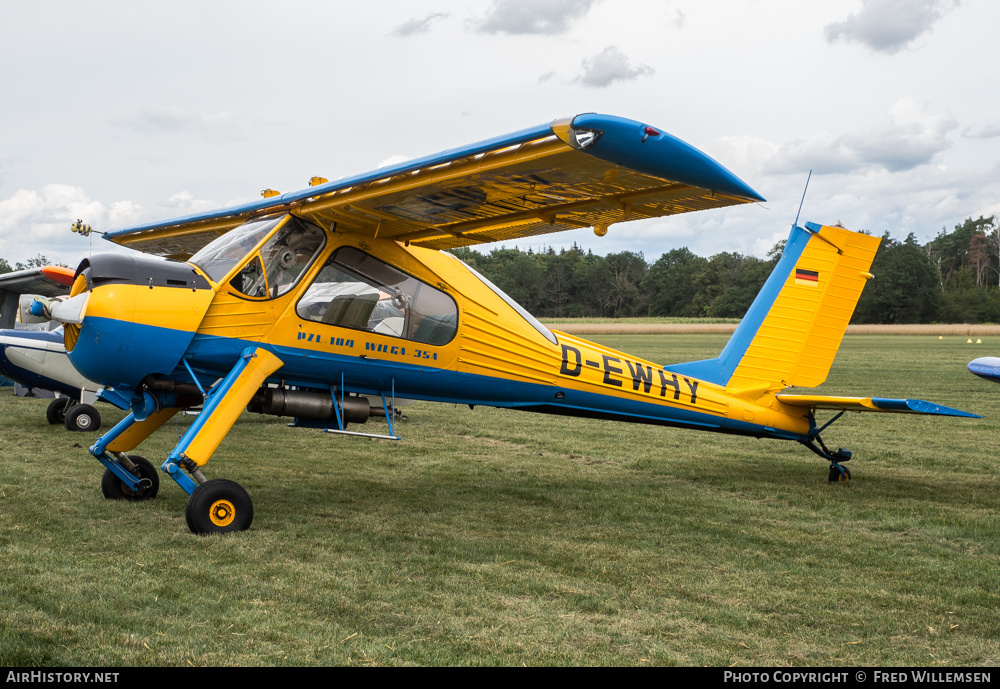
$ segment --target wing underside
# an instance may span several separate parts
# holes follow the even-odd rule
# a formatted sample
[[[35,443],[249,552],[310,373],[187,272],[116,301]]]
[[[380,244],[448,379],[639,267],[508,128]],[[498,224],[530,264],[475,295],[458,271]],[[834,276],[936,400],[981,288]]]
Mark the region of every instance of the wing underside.
[[[523,238],[584,227],[604,228],[615,223],[691,212],[762,200],[759,195],[711,158],[673,137],[636,122],[605,116],[580,116],[415,161],[242,206],[107,234],[110,240],[149,253],[184,260],[213,239],[254,216],[286,210],[331,230],[348,231],[440,249]],[[582,145],[579,131],[593,133]]]
[[[63,295],[68,293],[73,281],[74,271],[60,266],[44,266],[0,274],[0,291],[16,294],[36,294],[48,297]]]

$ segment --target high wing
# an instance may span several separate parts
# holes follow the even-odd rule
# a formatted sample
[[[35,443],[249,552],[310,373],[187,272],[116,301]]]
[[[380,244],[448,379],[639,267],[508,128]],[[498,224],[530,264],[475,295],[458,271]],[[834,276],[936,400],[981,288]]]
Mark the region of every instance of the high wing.
[[[75,271],[61,266],[44,266],[0,274],[0,329],[10,329],[14,327],[18,309],[19,295],[24,294],[36,294],[51,297],[68,294],[72,285]]]
[[[106,239],[144,252],[183,260],[220,235],[258,215],[286,210],[331,230],[350,231],[440,249],[516,239],[583,227],[603,230],[614,223],[663,216],[764,200],[759,194],[711,158],[677,138],[639,122],[606,115],[584,114],[355,176],[221,210],[106,233]]]
[[[906,399],[873,398],[788,394],[777,394],[776,399],[783,404],[815,410],[816,409],[839,410],[844,411],[905,413],[982,418],[977,415],[922,400]]]

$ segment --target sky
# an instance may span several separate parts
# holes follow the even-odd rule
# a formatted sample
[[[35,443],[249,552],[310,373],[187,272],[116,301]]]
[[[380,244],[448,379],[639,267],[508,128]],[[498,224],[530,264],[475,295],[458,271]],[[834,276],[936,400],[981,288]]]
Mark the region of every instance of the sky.
[[[78,217],[101,232],[256,200],[265,187],[287,192],[305,188],[313,175],[336,179],[588,111],[623,116],[660,128],[710,154],[766,198],[767,202],[612,226],[603,239],[584,229],[518,242],[521,249],[578,246],[599,253],[641,251],[648,262],[680,246],[706,257],[725,251],[763,256],[790,231],[811,171],[800,219],[925,242],[967,218],[1000,213],[1000,3],[990,0],[524,0],[443,1],[173,0],[168,3],[58,0],[0,1],[4,18],[0,28],[0,255],[12,264],[39,255],[72,266],[89,254],[117,249],[98,237],[84,239],[68,229]]]

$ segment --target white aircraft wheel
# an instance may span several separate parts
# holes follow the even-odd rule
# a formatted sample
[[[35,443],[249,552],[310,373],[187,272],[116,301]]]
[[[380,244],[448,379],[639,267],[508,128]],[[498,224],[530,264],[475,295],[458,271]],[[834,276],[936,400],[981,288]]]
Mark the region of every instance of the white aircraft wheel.
[[[90,405],[86,404],[78,404],[71,407],[66,414],[64,424],[68,431],[93,432],[99,430],[101,423],[101,417],[97,409]]]
[[[198,486],[188,499],[185,511],[186,521],[191,531],[196,534],[223,533],[246,530],[250,527],[253,517],[252,501],[246,491],[236,482],[225,479],[213,479]]]
[[[66,412],[69,407],[74,405],[75,401],[65,397],[60,397],[54,399],[48,406],[46,413],[46,417],[49,424],[56,425],[60,425],[65,423]]]

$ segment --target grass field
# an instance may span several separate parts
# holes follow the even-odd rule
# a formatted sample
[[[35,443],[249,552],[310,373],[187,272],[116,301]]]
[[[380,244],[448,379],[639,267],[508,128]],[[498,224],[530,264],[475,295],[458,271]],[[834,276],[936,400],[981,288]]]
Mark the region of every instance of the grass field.
[[[251,531],[222,537],[195,537],[185,528],[183,492],[164,476],[158,499],[136,505],[103,500],[99,486],[102,467],[85,452],[93,437],[46,425],[44,401],[0,397],[4,447],[0,460],[0,665],[154,665],[996,665],[1000,656],[1000,517],[1000,387],[972,377],[964,367],[973,357],[996,353],[1000,339],[973,346],[956,336],[848,336],[823,393],[918,397],[983,414],[983,420],[852,414],[824,433],[828,445],[854,450],[850,484],[827,484],[825,463],[797,444],[450,405],[413,404],[398,444],[285,428],[285,420],[244,414],[205,471],[241,482],[254,498],[256,514]],[[725,335],[619,335],[594,339],[654,361],[684,361],[717,355]],[[165,426],[140,448],[158,466],[189,420]],[[121,416],[103,405],[107,423]]]

